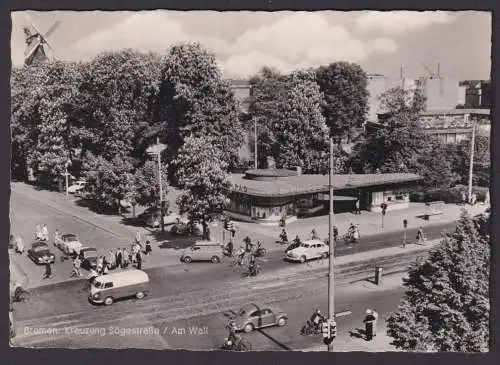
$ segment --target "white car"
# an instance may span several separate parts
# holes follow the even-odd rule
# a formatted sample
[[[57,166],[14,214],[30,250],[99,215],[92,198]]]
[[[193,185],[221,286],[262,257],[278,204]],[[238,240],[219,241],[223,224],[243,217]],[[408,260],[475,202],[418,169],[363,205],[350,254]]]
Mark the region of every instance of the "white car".
[[[173,212],[169,212],[166,216],[165,214],[163,221],[164,221],[164,225],[171,225],[181,223],[187,223],[187,219],[178,215],[177,213]],[[160,226],[160,216],[157,212],[156,214],[151,214],[147,220],[146,225],[153,228],[156,228]]]
[[[60,249],[66,254],[70,254],[74,253],[79,254],[80,250],[83,246],[76,235],[72,234],[65,234],[58,237],[56,237],[54,241],[54,245]]]
[[[72,185],[68,187],[68,193],[73,194],[74,194],[84,189],[86,182],[83,180],[78,180]]]
[[[287,251],[286,255],[286,259],[292,261],[297,261],[303,263],[306,261],[311,259],[324,258],[328,257],[329,253],[329,247],[323,241],[319,240],[310,240],[303,242],[297,247],[291,250]]]

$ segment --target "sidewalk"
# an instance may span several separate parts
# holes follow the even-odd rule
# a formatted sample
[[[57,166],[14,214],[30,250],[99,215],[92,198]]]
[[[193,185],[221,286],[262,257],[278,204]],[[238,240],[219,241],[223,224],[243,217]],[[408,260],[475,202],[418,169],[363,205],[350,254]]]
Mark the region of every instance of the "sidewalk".
[[[10,278],[10,282],[16,282],[23,288],[28,288],[29,286],[29,279],[27,275],[23,272],[19,266],[15,261],[13,258],[13,254],[9,251],[9,264]]]
[[[414,236],[413,231],[417,231],[419,227],[423,227],[424,233],[427,226],[449,223],[456,221],[460,217],[462,209],[466,209],[473,216],[484,212],[487,206],[480,204],[473,206],[460,206],[453,204],[446,204],[442,216],[437,219],[429,221],[423,219],[426,209],[424,203],[411,203],[410,208],[392,211],[388,211],[384,219],[384,228],[381,227],[382,217],[380,213],[364,211],[359,215],[351,213],[342,213],[334,215],[334,225],[338,227],[339,236],[342,236],[348,229],[351,223],[358,224],[362,236],[367,236],[376,234],[403,231],[403,221],[405,218],[408,222],[408,237]],[[297,235],[302,238],[309,237],[313,228],[315,229],[321,239],[329,236],[328,228],[329,216],[322,216],[299,219],[291,223],[288,223],[285,228],[289,239],[293,239]],[[236,222],[237,229],[252,231],[277,239],[283,228],[276,226],[272,226],[246,222]]]

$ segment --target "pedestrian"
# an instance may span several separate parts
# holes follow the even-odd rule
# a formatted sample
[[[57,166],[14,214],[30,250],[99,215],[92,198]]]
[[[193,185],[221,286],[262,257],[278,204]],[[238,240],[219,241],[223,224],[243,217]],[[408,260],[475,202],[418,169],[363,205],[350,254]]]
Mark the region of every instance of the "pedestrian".
[[[354,241],[360,240],[359,239],[360,237],[359,224],[356,224],[353,229],[353,237]]]
[[[141,253],[139,252],[137,252],[136,256],[137,266],[136,264],[137,268],[137,269],[141,270],[142,266],[142,260]]]
[[[75,276],[80,277],[81,277],[80,267],[81,263],[80,259],[77,256],[73,261],[73,270],[71,274],[71,277]]]
[[[319,240],[320,238],[315,229],[313,228],[312,232],[311,233],[311,239],[314,240]]]
[[[488,206],[490,205],[490,195],[489,191],[490,190],[486,191],[485,197],[484,204]]]
[[[108,253],[107,259],[108,265],[108,269],[114,269],[116,266],[116,256],[111,248]]]
[[[96,265],[96,271],[100,274],[102,274],[104,265],[104,259],[102,255],[98,257]]]
[[[421,226],[417,232],[416,239],[417,239],[417,243],[420,244],[424,244],[424,233],[422,228]]]
[[[116,250],[116,263],[117,267],[122,268],[123,266],[123,255],[121,247]]]
[[[377,311],[374,309],[372,309],[372,313],[374,318],[375,318],[373,324],[373,336],[374,338],[377,334],[377,332],[378,316],[379,316]]]
[[[152,249],[151,244],[149,240],[147,240],[145,246],[145,254],[148,255],[152,252]]]
[[[471,196],[471,205],[475,205],[477,201],[477,197],[476,193],[472,193]]]
[[[466,195],[464,191],[461,191],[461,200],[463,205],[465,205],[467,201],[467,199]]]
[[[48,242],[49,240],[49,232],[46,224],[43,224],[42,229],[42,235],[44,239],[44,240]]]
[[[140,245],[141,243],[141,234],[139,230],[137,230],[135,240],[136,243]]]
[[[375,318],[371,309],[367,309],[366,311],[366,315],[364,320],[365,326],[365,330],[366,340],[370,342],[373,338],[374,334],[374,326]]]
[[[15,252],[22,254],[24,251],[24,247],[23,240],[21,236],[18,236],[15,240],[15,244],[16,244],[15,248]]]
[[[122,256],[123,268],[127,268],[129,264],[130,260],[130,256],[126,247],[124,247],[122,251]]]
[[[52,275],[52,271],[51,266],[49,259],[46,259],[44,263],[45,267],[45,272],[43,278],[44,279],[50,279]]]
[[[355,214],[361,214],[360,208],[360,204],[359,200],[360,199],[356,200],[355,205]]]
[[[338,230],[337,226],[333,226],[333,237],[335,242],[337,242],[338,238]]]

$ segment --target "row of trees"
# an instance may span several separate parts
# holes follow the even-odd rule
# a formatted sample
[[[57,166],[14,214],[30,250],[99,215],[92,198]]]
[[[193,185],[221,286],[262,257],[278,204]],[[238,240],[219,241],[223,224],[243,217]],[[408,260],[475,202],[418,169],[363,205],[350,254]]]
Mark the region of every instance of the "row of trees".
[[[130,50],[103,53],[87,63],[55,62],[12,70],[12,172],[14,178],[26,179],[29,171],[33,171],[38,184],[50,185],[63,178],[69,160],[73,173],[86,177],[88,197],[102,207],[118,208],[120,199],[129,198],[133,203],[148,204],[158,200],[158,168],[146,149],[158,138],[168,146],[162,157],[166,164],[161,167],[164,183],[169,179],[183,186],[189,186],[189,178],[178,167],[204,165],[199,160],[190,160],[194,155],[185,149],[201,146],[218,151],[209,155],[198,150],[199,158],[218,158],[225,171],[237,162],[237,153],[243,139],[243,129],[238,113],[238,106],[229,84],[223,80],[214,57],[197,44],[182,44],[170,48],[166,55],[145,54]],[[188,138],[199,142],[183,145]],[[201,172],[195,167],[191,172]]]

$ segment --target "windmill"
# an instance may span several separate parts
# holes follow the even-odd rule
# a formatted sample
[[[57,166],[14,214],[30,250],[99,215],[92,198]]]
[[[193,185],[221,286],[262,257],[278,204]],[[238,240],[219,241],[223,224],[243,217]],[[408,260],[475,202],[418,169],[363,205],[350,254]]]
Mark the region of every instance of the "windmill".
[[[25,52],[25,58],[24,62],[26,66],[30,66],[30,65],[49,61],[49,57],[47,56],[46,47],[51,50],[51,58],[54,59],[54,50],[47,41],[47,37],[49,37],[56,29],[60,25],[60,21],[56,21],[44,34],[35,26],[33,22],[27,14],[25,14],[28,21],[31,25],[32,29],[31,31],[29,27],[24,27],[25,41],[27,45],[27,48]]]

